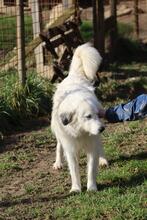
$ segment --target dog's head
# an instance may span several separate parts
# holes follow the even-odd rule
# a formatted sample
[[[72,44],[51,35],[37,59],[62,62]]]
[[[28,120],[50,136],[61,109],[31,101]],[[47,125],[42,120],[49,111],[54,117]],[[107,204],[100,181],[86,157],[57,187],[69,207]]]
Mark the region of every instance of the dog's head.
[[[94,103],[89,103],[88,99],[87,101],[83,101],[81,104],[82,108],[79,108],[78,111],[78,121],[81,126],[81,130],[83,130],[85,132],[89,133],[89,135],[96,135],[102,132],[105,128],[103,124],[100,120],[98,116],[98,112],[99,110],[98,106],[95,106]]]
[[[102,60],[102,58],[97,50],[88,43],[78,46],[74,53],[71,64],[69,74],[75,73],[79,75],[80,76],[84,77],[90,81],[90,82],[94,83],[99,80],[98,77],[98,70]]]
[[[61,111],[60,116],[60,120],[65,129],[73,136],[78,136],[84,133],[88,133],[90,135],[96,135],[103,131],[105,128],[98,116],[98,110],[97,106],[94,106],[94,104],[90,103],[87,101],[83,101],[77,108],[71,111],[70,111],[69,107],[66,111]],[[72,133],[73,131],[73,135]]]

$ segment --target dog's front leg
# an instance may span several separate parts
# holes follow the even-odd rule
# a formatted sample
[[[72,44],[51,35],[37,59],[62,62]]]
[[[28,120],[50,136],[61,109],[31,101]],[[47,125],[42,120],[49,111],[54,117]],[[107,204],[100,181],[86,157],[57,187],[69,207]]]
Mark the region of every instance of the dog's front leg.
[[[90,191],[95,191],[97,190],[96,177],[97,173],[98,161],[97,148],[96,150],[92,149],[92,151],[87,153],[87,162],[88,160],[87,164],[88,162],[87,167],[88,171],[87,176],[87,190]]]
[[[70,172],[72,182],[72,186],[70,192],[80,192],[81,190],[80,176],[79,172],[79,168],[78,159],[77,155],[75,151],[72,152],[68,150],[67,152],[66,150],[66,154],[68,165]]]
[[[60,142],[61,141],[57,141],[56,152],[56,160],[54,164],[53,163],[53,168],[56,170],[61,169],[63,166],[62,162],[63,158],[63,151],[62,146]]]

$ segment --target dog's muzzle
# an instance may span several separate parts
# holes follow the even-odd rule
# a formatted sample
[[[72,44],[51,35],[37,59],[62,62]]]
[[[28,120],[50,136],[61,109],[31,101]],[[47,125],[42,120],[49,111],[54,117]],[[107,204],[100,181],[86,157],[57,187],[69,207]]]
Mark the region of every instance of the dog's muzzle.
[[[99,130],[100,133],[102,133],[105,129],[104,125],[103,127],[102,125]]]

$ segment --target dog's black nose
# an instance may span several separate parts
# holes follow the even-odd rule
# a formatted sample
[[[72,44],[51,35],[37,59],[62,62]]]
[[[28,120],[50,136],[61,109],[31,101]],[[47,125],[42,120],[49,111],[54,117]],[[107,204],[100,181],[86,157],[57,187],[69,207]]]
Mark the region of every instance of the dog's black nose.
[[[102,125],[99,130],[100,133],[102,133],[105,129],[104,125],[103,127]]]

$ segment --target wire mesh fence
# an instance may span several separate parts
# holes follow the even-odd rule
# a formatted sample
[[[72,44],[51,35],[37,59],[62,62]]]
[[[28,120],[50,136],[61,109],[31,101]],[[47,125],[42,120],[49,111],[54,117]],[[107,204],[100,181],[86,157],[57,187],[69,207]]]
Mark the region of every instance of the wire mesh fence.
[[[23,16],[23,15],[18,14],[19,2],[23,2],[16,0],[11,0],[4,1],[6,0],[0,0],[0,71],[3,72],[9,71],[13,69],[18,70],[18,64],[20,61],[18,55],[18,50],[20,46],[18,44],[18,38],[17,40],[19,28],[24,31],[24,43],[26,56],[25,61],[25,68],[30,71],[34,69],[40,74],[45,77],[49,78],[53,71],[52,66],[50,59],[51,55],[44,50],[44,45],[40,39],[39,34],[46,31],[47,33],[48,28],[63,14],[65,10],[74,6],[74,1],[70,1],[64,0],[66,1],[56,0],[28,0],[23,1],[24,16],[24,27],[18,27],[18,16]]]
[[[93,37],[95,30],[93,27],[93,12],[92,3],[95,1],[73,0],[27,0],[23,1],[15,0],[0,0],[0,72],[8,72],[12,70],[18,71],[18,65],[19,61],[18,52],[19,47],[18,42],[18,12],[19,2],[23,2],[24,16],[24,26],[19,28],[24,29],[24,38],[23,42],[25,47],[25,71],[35,71],[44,77],[52,78],[54,69],[53,68],[53,60],[50,51],[46,50],[45,44],[41,38],[39,37],[40,33],[45,33],[48,38],[50,37],[48,30],[51,27],[64,23],[64,18],[74,20],[74,18],[80,10],[78,9],[82,6],[82,12],[80,16],[84,24],[81,25],[80,28],[84,34],[83,38],[87,41]],[[117,7],[118,16],[120,16],[120,22],[123,14],[131,12],[133,7],[133,0],[131,1],[122,1],[117,2],[123,2],[123,13],[121,7]],[[110,3],[116,1],[113,0],[109,1],[105,1],[104,7],[105,11],[104,16],[105,20],[110,16],[111,12],[110,7],[111,9]],[[54,52],[58,55],[60,60],[64,51],[63,47],[58,45]],[[105,28],[111,24],[108,22],[103,23]],[[54,36],[53,41],[54,41],[60,37]],[[133,15],[131,18],[133,23]],[[62,35],[61,31],[58,35]],[[125,22],[128,23],[127,19]],[[142,2],[146,1],[141,0]],[[71,11],[67,10],[71,9]]]
[[[18,57],[18,52],[20,48],[22,49],[22,45],[23,43],[25,48],[24,51],[21,55],[25,57],[25,69],[30,71],[35,69],[37,73],[46,78],[51,79],[54,73],[53,62],[52,56],[50,52],[46,50],[45,44],[39,37],[40,33],[45,32],[48,34],[48,29],[52,27],[61,25],[66,20],[74,20],[74,17],[76,17],[80,10],[79,8],[82,7],[82,14],[81,16],[84,22],[84,26],[80,26],[84,33],[84,37],[86,41],[89,40],[94,33],[93,28],[93,16],[92,1],[65,0],[27,0],[23,1],[17,0],[0,0],[0,71],[8,71],[12,69],[18,70],[18,65],[21,61],[21,57]],[[60,60],[65,50],[64,46],[58,44],[56,50],[55,48],[54,54],[59,55]],[[24,16],[24,25],[18,28],[19,16]],[[20,8],[20,3],[24,10],[24,15],[17,14]],[[57,38],[55,35],[53,41],[61,36],[64,38],[61,28]],[[20,37],[19,32],[23,32],[22,37],[21,43],[18,43]],[[73,47],[78,44],[73,41]],[[67,32],[70,30],[66,30]]]

